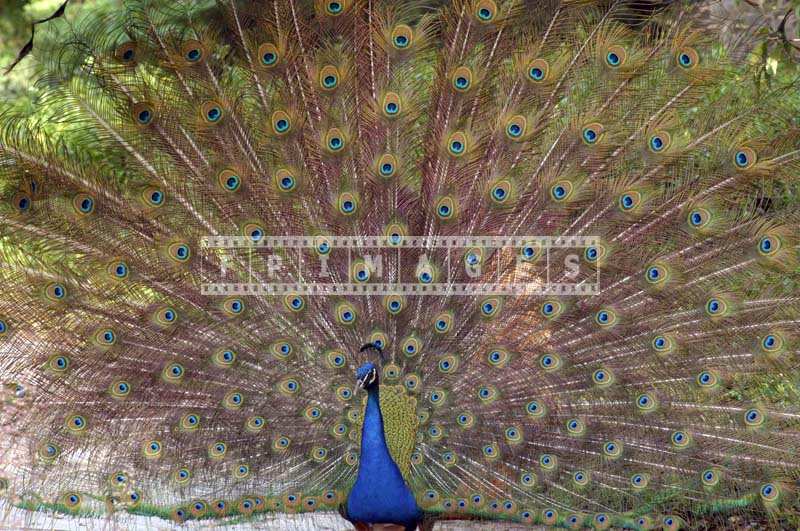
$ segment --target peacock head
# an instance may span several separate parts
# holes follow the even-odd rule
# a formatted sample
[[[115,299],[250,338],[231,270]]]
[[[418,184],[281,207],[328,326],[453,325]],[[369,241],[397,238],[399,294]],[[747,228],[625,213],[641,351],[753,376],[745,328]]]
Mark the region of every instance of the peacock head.
[[[367,362],[360,366],[356,371],[357,389],[362,389],[370,390],[378,385],[378,373],[377,368],[372,362]]]

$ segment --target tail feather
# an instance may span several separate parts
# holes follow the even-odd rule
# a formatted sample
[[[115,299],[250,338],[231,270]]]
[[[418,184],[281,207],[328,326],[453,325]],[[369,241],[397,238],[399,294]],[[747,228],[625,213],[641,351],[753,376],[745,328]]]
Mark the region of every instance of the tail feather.
[[[800,169],[788,87],[773,87],[751,103],[737,87],[746,71],[722,52],[716,39],[693,26],[693,12],[683,6],[655,13],[637,13],[626,2],[457,0],[435,10],[413,1],[397,5],[376,0],[130,6],[123,12],[75,20],[68,44],[36,49],[45,82],[42,112],[0,116],[0,366],[3,382],[0,494],[21,508],[99,514],[110,510],[182,519],[333,508],[342,502],[355,477],[363,413],[351,370],[374,353],[356,352],[365,343],[380,343],[388,445],[421,505],[429,513],[569,525],[671,526],[711,511],[755,510],[770,514],[792,500],[798,439],[797,408],[775,389],[787,389],[797,361],[797,208],[762,199],[793,186]],[[480,294],[303,295],[292,285],[305,282],[442,284],[599,281],[599,290],[581,298],[558,293],[499,296]],[[382,252],[378,267],[368,237],[382,237],[397,247],[414,237],[508,237],[526,240],[500,248],[479,240],[456,248],[435,246],[432,238],[419,238],[416,248]],[[285,292],[258,295],[202,291],[207,284],[269,284],[279,270],[289,286]],[[263,252],[263,239],[304,235],[314,246]],[[549,247],[541,239],[586,238],[578,254],[570,247]],[[344,253],[339,236],[361,236]]]

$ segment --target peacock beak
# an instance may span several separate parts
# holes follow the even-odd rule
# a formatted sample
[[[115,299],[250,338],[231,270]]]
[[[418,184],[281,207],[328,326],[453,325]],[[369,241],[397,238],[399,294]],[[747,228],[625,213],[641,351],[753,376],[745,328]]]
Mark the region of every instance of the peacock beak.
[[[356,386],[353,393],[354,398],[358,393],[358,391],[364,387],[366,383],[366,378],[370,375],[368,375],[361,379],[357,379],[357,380]]]

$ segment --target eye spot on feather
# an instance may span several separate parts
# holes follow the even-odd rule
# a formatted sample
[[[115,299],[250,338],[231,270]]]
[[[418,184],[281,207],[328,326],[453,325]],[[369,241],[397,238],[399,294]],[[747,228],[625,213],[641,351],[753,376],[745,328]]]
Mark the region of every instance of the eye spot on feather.
[[[597,513],[593,519],[594,527],[598,529],[606,529],[610,525],[611,519],[607,514],[603,513]]]
[[[668,336],[661,335],[657,335],[652,339],[651,344],[652,348],[658,353],[661,354],[670,352],[674,347],[674,343],[672,339]]]
[[[191,251],[188,245],[184,243],[177,242],[169,245],[168,250],[168,256],[174,261],[178,263],[185,263],[190,259],[191,255]]]
[[[523,430],[518,426],[511,426],[506,428],[504,432],[504,436],[507,443],[512,445],[521,443],[523,440]]]
[[[755,427],[759,427],[763,425],[766,418],[763,412],[759,409],[755,408],[751,408],[746,411],[744,415],[744,421],[747,426],[752,428]]]
[[[378,174],[383,178],[390,178],[395,175],[397,167],[397,159],[393,155],[389,154],[383,154],[378,160],[376,166],[378,170]]]
[[[711,218],[711,214],[707,209],[703,208],[697,208],[690,211],[688,215],[687,220],[690,226],[695,229],[702,229],[708,226],[710,222]]]
[[[256,433],[261,431],[265,427],[266,423],[263,417],[259,416],[252,416],[247,419],[245,425],[246,430],[252,433]]]
[[[420,379],[418,375],[414,374],[409,374],[405,376],[405,377],[403,382],[404,386],[408,391],[413,392],[418,392],[420,387]]]
[[[645,276],[647,282],[652,285],[659,285],[663,284],[667,281],[669,277],[668,272],[665,266],[659,264],[655,264],[650,266],[646,269]]]
[[[264,43],[259,46],[258,53],[262,67],[269,68],[275,67],[280,62],[280,54],[276,46],[271,43]]]
[[[778,485],[771,483],[766,483],[760,487],[759,493],[762,499],[766,502],[773,502],[779,498],[780,492]]]
[[[468,92],[472,86],[473,75],[471,69],[465,66],[461,66],[455,69],[451,77],[451,82],[454,89],[458,92]]]
[[[149,126],[153,121],[155,116],[155,112],[152,106],[149,103],[143,102],[142,103],[138,103],[133,107],[132,114],[137,124],[138,125],[144,127]]]
[[[278,387],[279,392],[280,392],[286,396],[293,396],[299,393],[301,387],[299,382],[295,378],[291,377],[287,377],[280,381]]]
[[[291,120],[289,115],[285,112],[280,110],[272,113],[271,120],[272,128],[274,133],[279,136],[286,136],[291,130]]]
[[[537,479],[536,475],[526,471],[522,471],[520,475],[519,483],[524,487],[528,488],[532,487],[536,485]]]
[[[114,345],[117,339],[116,334],[113,329],[107,328],[96,331],[94,338],[97,344],[103,347],[109,347]]]
[[[557,301],[545,301],[542,305],[540,309],[541,314],[546,318],[550,319],[555,317],[561,313],[562,307],[561,303]]]
[[[602,447],[603,453],[605,457],[611,460],[615,460],[619,458],[622,454],[623,450],[623,446],[621,442],[617,441],[609,441],[604,443]]]
[[[468,429],[474,426],[474,417],[471,413],[465,412],[458,415],[456,419],[458,424],[461,428]]]
[[[595,315],[595,323],[604,328],[608,328],[614,326],[617,322],[618,318],[616,312],[610,309],[600,309]]]
[[[671,144],[671,135],[665,131],[660,131],[652,135],[651,135],[648,141],[648,147],[652,153],[660,153],[666,150]]]
[[[690,70],[696,67],[700,61],[700,57],[698,53],[694,48],[688,47],[684,47],[678,51],[675,57],[676,62],[679,67],[685,70]]]
[[[539,58],[530,62],[526,70],[528,80],[534,83],[540,83],[547,80],[550,70],[549,63],[544,59]]]
[[[638,395],[635,401],[636,406],[639,411],[645,413],[650,412],[656,409],[657,403],[654,397],[647,393],[643,393]]]
[[[114,52],[114,56],[117,60],[126,65],[131,65],[135,64],[137,57],[137,51],[135,43],[131,42],[126,42],[117,47]]]
[[[505,131],[508,138],[513,141],[517,141],[523,139],[527,128],[527,119],[521,115],[514,115],[506,122]]]
[[[704,370],[700,372],[696,378],[697,385],[704,389],[712,389],[716,387],[719,383],[719,379],[717,375],[713,372],[709,370]]]
[[[462,132],[454,132],[449,136],[447,143],[447,150],[450,155],[456,158],[460,157],[467,151],[467,136]]]
[[[705,310],[708,315],[712,317],[718,317],[723,315],[726,313],[728,308],[725,300],[721,298],[717,297],[712,297],[707,300],[705,306]]]
[[[495,443],[490,443],[482,446],[482,452],[485,459],[489,461],[496,461],[500,456],[500,451],[498,445]]]
[[[232,297],[224,300],[222,307],[223,312],[229,316],[234,317],[239,315],[243,313],[245,309],[244,301],[238,297]]]
[[[477,20],[481,23],[489,23],[493,21],[497,14],[497,5],[491,0],[481,0],[476,6],[474,14]]]
[[[441,334],[446,334],[451,330],[453,322],[453,317],[450,313],[444,312],[446,313],[439,314],[434,320],[434,329],[436,333]]]
[[[413,32],[409,26],[401,24],[394,27],[391,34],[391,43],[394,48],[398,50],[404,50],[410,47],[413,41]]]
[[[590,123],[583,127],[582,132],[582,140],[585,144],[589,145],[593,145],[599,142],[602,138],[604,134],[604,127],[599,123]]]
[[[539,458],[539,465],[543,470],[548,471],[555,469],[557,465],[558,460],[556,456],[551,454],[542,454]]]
[[[326,3],[326,7],[325,8],[327,13],[332,16],[337,16],[343,13],[345,7],[342,1],[337,0],[333,0]]]
[[[586,429],[584,422],[577,418],[572,418],[574,419],[569,419],[566,423],[566,428],[569,435],[574,436],[580,436],[584,434]]]
[[[690,435],[686,432],[681,430],[677,430],[671,434],[670,440],[674,448],[679,449],[684,449],[691,445],[691,439]]]
[[[69,356],[57,354],[50,357],[47,364],[47,368],[53,373],[57,375],[65,373],[69,369],[71,362]]]
[[[438,218],[442,220],[449,220],[455,218],[456,208],[456,203],[453,197],[445,196],[438,199],[435,207],[435,211]]]
[[[478,398],[482,404],[490,404],[494,402],[499,397],[499,393],[495,387],[491,385],[483,385],[478,388],[477,393]]]
[[[145,458],[152,459],[156,459],[160,457],[162,452],[162,445],[160,441],[156,440],[152,440],[147,442],[143,446],[143,454]]]
[[[22,214],[26,213],[30,210],[32,205],[32,201],[31,196],[23,192],[19,192],[12,197],[11,203],[13,207],[18,213]]]
[[[432,389],[428,395],[428,399],[432,405],[436,407],[440,406],[446,402],[447,396],[447,392],[442,389]]]
[[[556,510],[552,509],[544,509],[541,514],[542,514],[542,519],[544,524],[552,526],[556,523],[558,518],[558,514]]]
[[[69,509],[77,509],[80,505],[82,500],[80,495],[76,493],[67,493],[62,496],[61,500],[64,506],[65,506]]]
[[[84,432],[88,428],[88,423],[85,417],[81,415],[74,414],[67,417],[65,421],[65,425],[71,433],[76,434]]]
[[[227,450],[227,444],[223,442],[216,442],[209,445],[208,450],[208,455],[211,459],[215,460],[219,460],[225,457]]]
[[[171,307],[162,307],[155,311],[153,318],[157,324],[163,327],[169,326],[177,322],[178,316],[176,310]]]
[[[701,478],[702,484],[706,487],[714,487],[719,483],[720,479],[720,474],[718,470],[714,469],[706,469],[701,474]]]
[[[37,451],[37,455],[40,459],[46,463],[51,463],[60,455],[61,451],[60,447],[50,442],[43,442],[38,446]]]
[[[640,193],[636,191],[627,191],[620,195],[618,202],[620,210],[623,212],[630,212],[636,209],[641,205],[642,197]]]
[[[344,135],[340,129],[336,128],[332,128],[326,133],[325,140],[325,146],[328,151],[332,153],[336,153],[340,152],[344,149],[346,144]]]
[[[293,312],[299,312],[303,310],[305,306],[305,302],[303,298],[296,294],[288,294],[284,299],[284,303],[289,310]]]
[[[761,339],[760,344],[761,349],[765,352],[770,353],[774,353],[780,351],[783,347],[785,343],[783,337],[779,334],[775,333],[771,333],[766,335]]]
[[[342,302],[337,305],[335,312],[336,318],[338,323],[342,325],[349,326],[355,323],[357,316],[357,314],[354,306],[347,302]]]
[[[627,52],[623,47],[619,46],[613,46],[608,49],[605,55],[605,62],[607,66],[613,69],[619,68],[624,65],[627,59]]]
[[[605,246],[601,244],[597,244],[599,245],[587,247],[584,251],[583,257],[587,262],[591,264],[595,264],[604,259],[607,253],[607,250]]]
[[[213,101],[204,103],[201,109],[201,115],[204,121],[209,124],[214,124],[218,123],[222,120],[223,116],[223,110],[220,104],[216,102]]]
[[[782,246],[781,239],[775,236],[765,235],[760,238],[758,242],[758,251],[761,256],[774,256],[781,250]]]
[[[57,302],[62,301],[66,298],[68,293],[66,288],[63,284],[56,282],[51,283],[47,284],[44,290],[45,297],[49,300],[53,302]]]
[[[560,180],[552,185],[550,188],[550,195],[553,200],[557,202],[563,202],[571,197],[573,190],[573,186],[571,182],[567,180]]]
[[[222,402],[224,407],[229,410],[233,411],[238,410],[243,406],[244,402],[244,397],[240,392],[236,391],[231,391],[225,395]]]
[[[491,200],[494,204],[501,205],[505,204],[512,194],[512,185],[510,181],[506,180],[501,180],[496,182],[491,186],[489,195]]]
[[[631,485],[634,489],[638,490],[645,489],[650,482],[650,478],[645,474],[635,474],[631,476]]]
[[[561,368],[562,362],[560,357],[556,354],[546,354],[540,357],[539,362],[540,367],[547,372],[553,372]]]
[[[187,64],[195,64],[204,59],[205,52],[201,43],[196,40],[188,40],[182,46],[181,53],[184,60]]]
[[[162,372],[162,377],[166,382],[171,383],[179,383],[183,379],[185,371],[183,366],[178,363],[171,363],[166,365]]]
[[[127,381],[119,380],[112,383],[109,387],[109,392],[112,397],[116,399],[122,399],[126,398],[130,395],[131,391],[131,386]]]
[[[527,243],[520,249],[521,259],[526,262],[532,262],[538,259],[541,255],[541,247],[538,243],[534,242]]]
[[[179,423],[179,427],[181,431],[188,432],[195,431],[199,428],[200,424],[200,416],[194,413],[189,413],[182,416]]]
[[[395,118],[401,115],[402,109],[402,103],[400,95],[395,92],[387,92],[384,96],[382,106],[382,113],[388,118]]]
[[[355,213],[358,207],[358,201],[355,195],[349,192],[345,192],[339,195],[337,202],[340,213],[347,216],[351,215]]]
[[[273,439],[272,448],[276,453],[282,453],[289,449],[291,441],[288,437],[282,435],[278,435]]]
[[[147,187],[143,192],[142,196],[147,206],[156,208],[162,206],[165,201],[165,193],[161,189],[153,187]]]
[[[124,280],[129,276],[130,272],[129,268],[126,262],[121,260],[119,261],[113,261],[109,264],[107,269],[111,276],[113,278],[117,280]]]
[[[757,153],[751,148],[747,147],[739,148],[734,155],[734,162],[737,169],[744,170],[751,168],[757,162]]]
[[[314,406],[310,406],[305,409],[303,413],[303,417],[307,420],[313,422],[319,420],[322,416],[322,412],[319,407]]]
[[[493,349],[488,353],[487,358],[489,365],[495,368],[501,368],[505,367],[508,363],[510,359],[509,353],[503,349]]]
[[[492,318],[497,315],[501,305],[499,299],[495,298],[490,298],[485,300],[480,303],[480,308],[481,316],[485,318]]]
[[[238,480],[245,479],[250,476],[250,469],[249,465],[245,464],[240,464],[233,469],[233,477]]]
[[[93,197],[84,193],[74,195],[72,203],[74,209],[77,214],[83,216],[87,216],[93,213],[95,209],[95,202]]]

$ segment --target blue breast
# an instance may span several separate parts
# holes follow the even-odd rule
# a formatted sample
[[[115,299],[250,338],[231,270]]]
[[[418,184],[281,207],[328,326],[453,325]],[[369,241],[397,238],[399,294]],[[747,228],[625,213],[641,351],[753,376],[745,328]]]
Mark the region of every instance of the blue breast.
[[[380,410],[377,386],[369,391],[362,432],[361,449],[357,479],[347,499],[346,510],[348,519],[354,522],[372,523],[391,523],[403,525],[410,529],[414,529],[422,514],[411,491],[406,484],[398,467],[391,456],[387,446],[384,434],[382,416]]]

